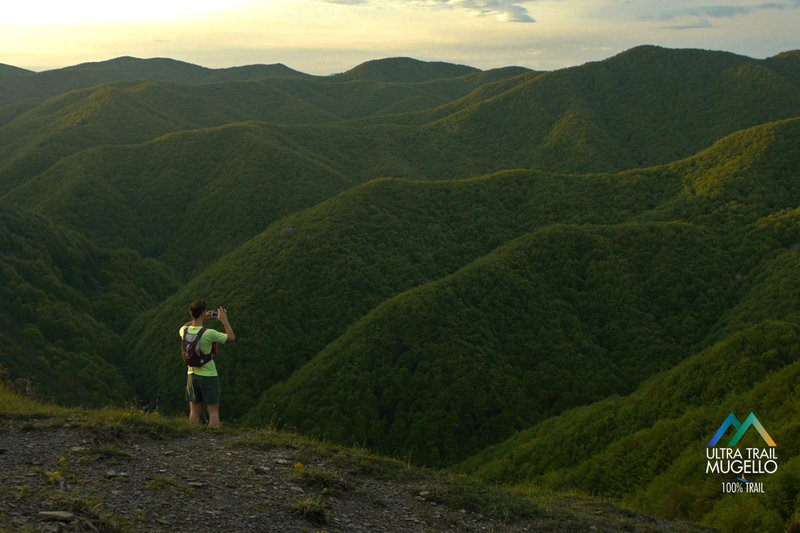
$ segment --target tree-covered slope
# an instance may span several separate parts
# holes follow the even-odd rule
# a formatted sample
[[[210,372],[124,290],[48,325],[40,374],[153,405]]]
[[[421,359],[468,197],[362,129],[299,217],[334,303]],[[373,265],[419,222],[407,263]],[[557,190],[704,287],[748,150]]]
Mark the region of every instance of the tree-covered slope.
[[[243,333],[236,345],[225,348],[224,377],[229,394],[226,405],[231,414],[241,414],[254,406],[259,395],[270,385],[284,379],[387,298],[448,275],[525,232],[561,220],[586,223],[619,222],[658,205],[661,199],[679,193],[681,183],[661,179],[657,173],[647,179],[635,173],[623,176],[579,177],[552,176],[528,171],[513,171],[481,179],[438,182],[379,180],[356,187],[320,205],[274,223],[266,231],[201,274],[151,316],[143,318],[132,334],[138,341],[137,353],[150,354],[133,362],[132,374],[150,377],[141,393],[174,398],[168,406],[180,406],[180,398],[174,394],[174,376],[181,362],[165,355],[177,323],[182,323],[189,303],[198,296],[228,307]]]
[[[634,385],[685,357],[718,329],[717,322],[739,295],[739,281],[750,272],[760,255],[780,246],[777,240],[737,235],[766,213],[800,202],[800,189],[783,186],[797,181],[781,161],[795,161],[800,153],[800,133],[797,120],[777,123],[731,136],[695,158],[650,172],[649,178],[684,183],[694,180],[717,183],[718,197],[700,200],[681,191],[668,204],[670,217],[678,218],[678,208],[689,223],[698,218],[711,226],[681,225],[582,227],[534,232],[509,249],[484,259],[450,279],[435,282],[394,298],[363,319],[284,384],[269,391],[250,420],[274,420],[339,439],[352,439],[401,454],[410,452],[424,461],[448,461],[501,433],[525,426],[524,420],[554,414],[572,403],[579,404]],[[751,182],[773,192],[769,202],[761,203],[763,196],[740,195],[739,184]],[[463,390],[483,390],[484,411],[478,408],[477,396],[450,392],[454,383],[461,383]],[[737,169],[727,166],[731,151],[743,156]],[[658,219],[665,214],[658,208],[637,218]],[[755,148],[749,156],[738,149],[742,143]],[[776,160],[770,155],[773,148],[785,158]],[[536,246],[537,238],[552,244]],[[499,417],[493,423],[487,412]],[[617,249],[621,241],[630,247]],[[737,180],[726,179],[732,171]]]
[[[445,279],[431,283],[395,297],[368,314],[287,381],[269,390],[249,419],[253,421],[271,420],[337,441],[352,440],[383,451],[430,464],[448,464],[518,430],[572,406],[586,404],[611,394],[630,392],[635,385],[689,355],[737,294],[736,271],[743,259],[727,250],[727,241],[710,229],[680,224],[624,225],[616,226],[554,226],[528,234]]]
[[[150,308],[177,288],[174,276],[163,266],[152,260],[144,260],[131,250],[111,251],[102,250],[69,228],[54,224],[47,219],[4,207],[0,212],[0,362],[14,378],[28,378],[43,396],[63,402],[98,406],[113,402],[131,401],[136,394],[119,369],[123,359],[130,354],[120,340],[128,325],[142,310]]]
[[[311,153],[284,142],[269,129],[247,124],[233,125],[187,133],[177,133],[139,145],[100,148],[82,152],[60,162],[46,172],[31,179],[7,196],[16,205],[42,213],[77,229],[102,246],[134,248],[144,255],[166,261],[184,275],[195,273],[261,231],[273,221],[321,201],[351,186],[353,180]]]
[[[22,98],[47,98],[70,91],[118,81],[148,80],[191,84],[249,80],[270,77],[306,77],[307,75],[289,68],[282,64],[266,65],[252,65],[219,69],[209,69],[188,63],[167,58],[142,59],[131,57],[120,57],[112,60],[87,63],[35,73],[7,66],[0,77],[0,107],[12,103]],[[23,77],[16,76],[11,80],[7,73],[17,74],[20,72],[28,74]]]
[[[415,83],[396,83],[361,80],[343,82],[333,78],[268,79],[203,85],[138,83],[131,82],[69,93],[43,103],[0,128],[0,186],[8,189],[74,152],[97,145],[142,142],[172,131],[216,126],[246,120],[286,124],[316,124],[367,119],[372,126],[352,124],[326,128],[298,127],[291,129],[295,141],[325,153],[327,144],[350,159],[362,157],[360,144],[337,143],[340,136],[356,143],[380,123],[397,158],[416,158],[421,148],[427,174],[446,172],[448,177],[476,176],[509,168],[527,167],[550,171],[586,172],[611,171],[663,163],[688,156],[711,145],[716,140],[735,131],[769,121],[800,115],[800,86],[792,79],[799,67],[789,54],[763,61],[720,52],[641,47],[607,60],[555,72],[522,74],[511,68]],[[386,60],[381,69],[404,69]],[[29,109],[5,106],[5,114]]]
[[[96,146],[137,143],[171,132],[223,124],[231,121],[231,115],[217,110],[206,102],[166,88],[145,83],[110,85],[63,94],[36,106],[0,129],[0,191],[5,191],[44,171],[60,160],[83,150]]]
[[[181,267],[177,262],[185,255],[196,218],[204,217],[208,221],[206,233],[215,243],[195,256],[200,267],[255,235],[275,220],[332,196],[361,181],[386,175],[420,179],[455,178],[461,169],[466,175],[509,163],[462,158],[460,168],[437,156],[449,140],[439,132],[395,126],[334,126],[296,127],[243,124],[171,135],[142,145],[100,148],[70,157],[7,195],[10,201],[69,223],[105,246],[120,245],[134,248],[144,255],[161,257],[186,272],[198,269]],[[682,190],[655,215],[658,220],[671,220],[695,209],[695,217],[717,216],[723,209],[730,216],[753,218],[771,212],[797,193],[796,170],[798,163],[796,140],[800,127],[797,120],[787,120],[777,130],[772,124],[732,135],[699,156],[661,169],[682,183]],[[213,201],[207,194],[188,192],[196,188],[215,193]],[[747,209],[736,207],[745,202]],[[172,246],[177,249],[165,256]]]
[[[326,78],[276,79],[206,84],[184,84],[147,82],[123,82],[69,92],[39,103],[29,99],[0,108],[0,191],[6,190],[43,171],[63,158],[92,147],[145,142],[167,133],[220,126],[242,121],[259,121],[274,124],[320,124],[429,109],[459,98],[481,86],[518,73],[514,68],[422,83],[388,83],[356,80],[345,83]]]
[[[767,59],[767,63],[770,68],[794,84],[800,85],[800,50],[793,50],[780,53]]]
[[[686,186],[679,202],[686,213],[704,220],[725,220],[741,228],[732,249],[745,243],[755,267],[736,275],[740,296],[709,331],[708,347],[670,370],[651,379],[630,396],[618,396],[551,418],[463,462],[457,468],[496,482],[568,487],[621,498],[640,509],[659,515],[701,522],[724,531],[737,531],[744,527],[762,531],[780,531],[800,525],[800,510],[797,499],[800,448],[796,446],[798,401],[797,378],[800,350],[797,338],[800,322],[800,292],[797,249],[800,224],[796,209],[786,207],[796,203],[800,160],[797,121],[788,121],[752,129],[729,138],[728,150],[716,151],[717,171],[687,161]],[[729,412],[755,413],[778,444],[779,470],[776,475],[755,480],[765,482],[765,494],[745,497],[721,494],[721,476],[705,475],[705,444]],[[699,179],[697,169],[706,168],[706,179]],[[700,214],[704,203],[712,212]]]
[[[606,379],[621,392],[692,353],[713,330],[716,322],[737,299],[739,278],[748,274],[761,253],[773,246],[758,239],[737,241],[735,235],[771,210],[800,204],[799,191],[775,188],[776,198],[767,206],[752,205],[747,220],[733,218],[712,198],[687,198],[683,182],[690,177],[713,176],[729,151],[748,135],[754,140],[769,131],[773,146],[796,148],[784,154],[791,159],[797,154],[797,121],[788,121],[732,136],[702,154],[678,164],[612,176],[571,177],[513,171],[484,179],[435,183],[383,180],[363,185],[314,208],[273,224],[266,232],[216,264],[134,329],[140,352],[154,355],[137,363],[157,371],[141,392],[163,398],[175,388],[173,375],[180,372],[180,361],[157,352],[185,315],[188,302],[201,295],[239,312],[241,328],[251,333],[224,352],[229,412],[240,415],[253,406],[260,392],[310,361],[308,366],[269,393],[248,418],[257,423],[275,420],[346,440],[351,438],[403,454],[411,449],[419,460],[447,461],[489,442],[498,427],[479,428],[484,432],[434,455],[427,443],[393,440],[376,409],[381,400],[374,391],[362,398],[364,382],[416,399],[415,409],[439,409],[442,381],[421,379],[419,388],[393,381],[400,350],[415,361],[428,356],[451,369],[460,367],[448,358],[476,352],[501,365],[497,379],[515,371],[520,392],[504,397],[500,386],[489,410],[507,412],[513,423],[506,431],[610,392],[599,383],[564,386],[549,376],[552,370],[581,358],[608,362]],[[479,416],[473,414],[436,428],[442,442],[472,432]],[[755,159],[740,169],[740,177],[785,178],[780,164],[772,175]],[[537,307],[540,327],[504,325],[503,316],[527,316]],[[327,365],[355,369],[346,377],[328,381]],[[351,403],[361,401],[365,421],[353,426]],[[677,220],[681,212],[686,223],[623,224],[628,220]],[[541,356],[503,366],[516,350]],[[486,257],[480,258],[513,238],[520,241]],[[556,222],[593,225],[546,228]],[[387,383],[374,383],[376,364]],[[470,379],[485,379],[486,372],[470,374]],[[399,403],[385,410],[405,412]],[[577,372],[566,372],[568,380],[579,379]],[[475,261],[452,279],[446,277]],[[434,323],[439,337],[430,337]],[[505,289],[493,296],[493,286]],[[702,215],[703,226],[692,223]]]
[[[722,318],[727,334],[718,343],[654,379],[629,396],[617,396],[546,421],[465,461],[458,468],[487,480],[574,488],[621,498],[640,509],[662,516],[688,519],[727,531],[737,531],[746,526],[761,531],[781,531],[800,522],[800,508],[797,500],[800,459],[800,450],[796,443],[800,425],[797,420],[799,394],[797,388],[800,352],[798,337],[800,290],[797,280],[798,258],[792,249],[765,260],[743,283],[745,293],[740,303]],[[705,475],[705,445],[729,412],[756,414],[778,446],[779,467],[776,475],[752,478],[765,483],[764,495],[724,496],[719,487],[725,476]],[[746,445],[758,447],[760,442],[748,440]]]
[[[26,69],[24,69],[10,65],[0,63],[0,78],[12,77],[16,76],[25,75],[29,75],[34,74],[34,72]]]
[[[505,91],[490,98],[476,100],[469,95],[442,108],[416,115],[418,122],[433,119],[452,136],[453,141],[477,159],[490,154],[497,160],[513,160],[520,166],[567,172],[617,171],[626,168],[666,163],[689,156],[728,134],[766,122],[800,115],[800,86],[789,78],[798,70],[797,62],[782,63],[779,72],[772,69],[772,63],[727,53],[695,50],[671,50],[648,46],[633,49],[607,60],[553,72],[529,75]]]

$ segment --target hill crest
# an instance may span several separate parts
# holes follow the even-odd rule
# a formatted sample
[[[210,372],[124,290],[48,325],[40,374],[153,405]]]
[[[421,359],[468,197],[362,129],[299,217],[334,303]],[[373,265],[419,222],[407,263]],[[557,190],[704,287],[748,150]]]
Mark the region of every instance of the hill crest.
[[[457,77],[480,72],[477,68],[469,66],[437,61],[429,62],[407,57],[392,57],[367,61],[343,73],[333,76],[336,79],[356,80],[355,79],[385,82],[422,82]]]
[[[35,72],[25,69],[11,65],[0,63],[0,77],[7,76],[22,76],[35,74]]]
[[[292,69],[281,63],[271,64],[254,64],[221,68],[210,68],[166,57],[142,58],[130,56],[122,56],[112,59],[95,62],[89,62],[62,68],[37,73],[43,76],[52,76],[93,71],[105,71],[110,76],[117,74],[125,77],[118,81],[141,78],[153,81],[166,81],[184,83],[195,83],[243,80],[266,77],[304,77],[309,75]]]

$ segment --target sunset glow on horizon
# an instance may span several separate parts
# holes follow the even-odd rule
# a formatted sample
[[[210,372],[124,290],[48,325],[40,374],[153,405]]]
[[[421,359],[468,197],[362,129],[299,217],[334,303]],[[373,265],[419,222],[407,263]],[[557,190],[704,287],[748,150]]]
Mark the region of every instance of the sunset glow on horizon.
[[[79,0],[71,3],[31,2],[8,6],[0,16],[0,62],[32,70],[44,70],[122,56],[169,57],[213,68],[259,63],[281,63],[312,74],[338,73],[368,59],[395,56],[462,63],[482,68],[518,65],[540,70],[551,70],[605,58],[640,44],[653,44],[674,48],[698,48],[724,50],[754,57],[765,57],[800,47],[795,28],[800,27],[800,0],[784,0],[770,3],[734,2],[718,5],[684,1],[665,3],[657,2],[550,0],[526,2],[499,0],[284,0],[266,2],[205,0],[162,2],[144,0],[131,4]]]

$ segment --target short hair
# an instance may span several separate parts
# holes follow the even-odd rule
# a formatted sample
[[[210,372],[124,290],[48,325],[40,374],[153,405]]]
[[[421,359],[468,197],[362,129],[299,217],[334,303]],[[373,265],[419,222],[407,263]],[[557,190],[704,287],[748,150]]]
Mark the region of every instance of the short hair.
[[[193,319],[196,319],[202,316],[205,312],[207,307],[207,302],[203,301],[198,300],[198,301],[193,302],[189,308],[189,312]]]

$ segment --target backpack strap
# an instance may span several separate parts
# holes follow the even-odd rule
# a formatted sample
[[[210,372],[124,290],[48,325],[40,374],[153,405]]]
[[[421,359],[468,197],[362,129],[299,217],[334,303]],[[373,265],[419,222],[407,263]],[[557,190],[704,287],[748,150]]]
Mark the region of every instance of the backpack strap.
[[[199,341],[203,334],[203,333],[208,329],[202,326],[201,326],[199,331],[198,332],[193,334],[188,331],[189,327],[195,327],[193,326],[186,326],[184,330],[183,337],[184,341],[186,338],[187,334],[193,335],[197,335],[197,342],[200,342]]]

